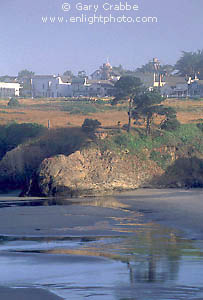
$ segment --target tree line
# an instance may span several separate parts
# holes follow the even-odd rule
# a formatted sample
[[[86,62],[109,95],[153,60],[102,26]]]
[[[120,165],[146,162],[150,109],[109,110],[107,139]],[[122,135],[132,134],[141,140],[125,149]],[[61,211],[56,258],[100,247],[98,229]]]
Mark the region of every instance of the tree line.
[[[136,76],[136,72],[149,73],[153,73],[156,71],[163,75],[171,75],[171,74],[183,76],[189,76],[193,77],[196,75],[199,79],[203,79],[203,49],[192,52],[182,51],[181,57],[177,61],[174,65],[168,64],[164,64],[158,63],[155,68],[153,61],[148,62],[142,66],[134,70],[130,70],[126,69],[121,65],[112,67],[112,71],[113,71],[121,76]],[[71,70],[66,70],[63,74],[71,79],[77,77],[84,78],[88,76],[85,70],[79,70],[76,76]],[[24,69],[18,73],[18,78],[20,79],[25,77],[29,78],[33,77],[35,73],[26,69]],[[6,76],[2,76],[2,78],[4,77]]]

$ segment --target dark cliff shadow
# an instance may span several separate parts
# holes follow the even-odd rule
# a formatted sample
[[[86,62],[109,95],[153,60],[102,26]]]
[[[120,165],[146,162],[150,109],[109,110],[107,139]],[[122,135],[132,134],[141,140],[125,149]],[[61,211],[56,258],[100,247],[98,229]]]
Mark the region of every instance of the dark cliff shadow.
[[[82,149],[87,143],[91,141],[91,138],[78,127],[72,127],[70,128],[59,128],[47,130],[44,135],[39,138],[31,140],[24,144],[22,144],[17,148],[12,149],[12,151],[6,153],[6,154],[0,162],[0,190],[5,192],[14,189],[23,189],[29,183],[30,179],[33,175],[41,163],[45,158],[49,158],[60,154],[65,155],[69,155],[78,150]]]
[[[163,175],[155,177],[153,179],[150,183],[151,185],[161,187],[187,188],[202,188],[203,186],[203,159],[198,158],[194,156],[195,157],[185,158],[180,158],[175,161],[172,165],[168,167]]]

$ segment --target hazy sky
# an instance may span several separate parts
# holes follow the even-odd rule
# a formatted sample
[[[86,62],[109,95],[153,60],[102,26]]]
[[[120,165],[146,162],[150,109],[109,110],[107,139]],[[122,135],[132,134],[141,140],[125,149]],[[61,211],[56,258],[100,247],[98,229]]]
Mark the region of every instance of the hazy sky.
[[[127,2],[132,5],[138,5],[139,11],[104,11],[102,4],[106,3],[107,8],[120,2],[115,0],[0,0],[0,75],[6,74],[15,75],[21,70],[26,68],[38,74],[59,74],[70,68],[74,72],[85,69],[89,73],[99,67],[108,57],[111,64],[116,65],[122,64],[126,68],[135,69],[153,58],[158,57],[162,63],[175,63],[180,56],[182,50],[189,51],[195,51],[203,48],[203,0],[138,0],[120,1],[123,3]],[[80,16],[82,13],[88,17],[95,15],[119,17],[123,15],[134,18],[139,17],[157,17],[158,23],[111,23],[105,24],[69,23],[69,17]],[[77,3],[99,5],[98,11],[77,11],[75,7]],[[64,17],[64,23],[42,23],[42,17]],[[62,11],[62,3],[70,3],[72,9],[68,12]]]

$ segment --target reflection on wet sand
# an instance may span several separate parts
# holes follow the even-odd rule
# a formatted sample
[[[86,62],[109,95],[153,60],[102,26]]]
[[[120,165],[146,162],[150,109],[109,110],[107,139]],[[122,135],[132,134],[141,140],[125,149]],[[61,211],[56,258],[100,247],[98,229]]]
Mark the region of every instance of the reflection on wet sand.
[[[201,251],[198,252],[195,248],[192,241],[183,239],[177,235],[177,232],[164,227],[152,223],[148,224],[138,224],[138,227],[133,229],[134,235],[132,236],[124,237],[120,236],[116,237],[103,237],[91,238],[87,237],[79,238],[62,238],[58,239],[58,244],[56,248],[54,238],[42,238],[38,239],[38,243],[43,242],[49,242],[49,249],[40,249],[38,245],[33,245],[33,249],[26,249],[26,245],[21,249],[16,249],[13,247],[7,250],[11,252],[51,254],[64,255],[73,255],[93,257],[102,257],[115,260],[126,263],[129,273],[130,283],[134,284],[137,282],[164,282],[177,279],[179,270],[179,265],[182,259],[196,255],[200,257],[203,255]],[[76,241],[75,246],[70,248],[70,241]],[[11,240],[11,238],[3,239],[1,243]],[[28,238],[23,241],[32,241],[32,238]],[[125,217],[125,224],[121,225],[128,225]],[[63,246],[59,243],[63,242]]]
[[[0,208],[7,207],[17,207],[15,206],[21,207],[26,206],[30,207],[35,206],[59,206],[57,205],[65,206],[72,205],[87,206],[102,207],[119,209],[124,209],[129,207],[129,205],[125,204],[124,204],[116,199],[116,197],[111,197],[107,196],[107,197],[78,198],[72,199],[74,198],[44,198],[40,199],[40,198],[35,199],[24,198],[20,198],[20,200],[9,201],[9,200],[5,198],[5,200],[1,198],[0,203]]]
[[[53,291],[64,299],[83,299],[87,297],[94,300],[158,300],[203,299],[203,256],[202,247],[198,248],[193,241],[181,237],[180,231],[159,225],[147,219],[145,214],[150,214],[151,210],[136,211],[128,204],[113,197],[70,199],[40,199],[15,201],[0,201],[0,208],[27,207],[20,217],[27,213],[29,219],[33,206],[43,206],[43,218],[49,213],[52,218],[57,212],[59,217],[63,215],[64,219],[60,226],[56,224],[52,235],[46,236],[13,236],[4,235],[0,236],[0,266],[4,276],[0,280],[0,286],[3,282],[8,285],[40,287]],[[90,222],[90,213],[97,213]],[[15,277],[16,270],[21,270],[19,277]],[[72,231],[76,232],[76,236],[70,236]],[[58,237],[59,230],[64,235]],[[75,221],[75,218],[80,218],[80,221]],[[80,222],[84,215],[84,222]],[[192,276],[188,276],[191,272]]]

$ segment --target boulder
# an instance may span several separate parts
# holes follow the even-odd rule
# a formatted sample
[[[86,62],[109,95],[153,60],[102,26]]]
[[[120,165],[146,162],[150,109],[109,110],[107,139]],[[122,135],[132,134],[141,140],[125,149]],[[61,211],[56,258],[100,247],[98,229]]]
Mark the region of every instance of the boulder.
[[[148,160],[144,161],[140,161],[135,155],[125,154],[120,155],[113,152],[107,151],[102,152],[100,149],[90,148],[75,152],[68,156],[62,155],[58,155],[50,158],[44,159],[40,166],[31,180],[29,184],[23,192],[23,195],[27,195],[56,196],[60,195],[69,196],[92,195],[102,194],[120,190],[129,190],[144,186],[147,186],[154,176],[161,175],[163,171],[152,161]]]

